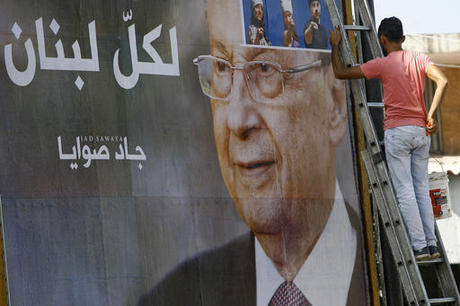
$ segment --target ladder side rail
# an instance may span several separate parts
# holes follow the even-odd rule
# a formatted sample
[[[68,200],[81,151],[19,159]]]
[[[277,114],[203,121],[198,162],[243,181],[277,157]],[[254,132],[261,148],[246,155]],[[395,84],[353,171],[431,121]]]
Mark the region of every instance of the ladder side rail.
[[[387,305],[387,303],[385,277],[382,249],[381,244],[380,223],[378,211],[375,197],[374,192],[370,189],[371,193],[372,203],[372,215],[374,222],[373,224],[375,236],[374,237],[374,243],[376,247],[376,255],[378,271],[378,277],[380,285],[380,290],[381,290],[380,294],[382,303],[382,305]]]
[[[444,296],[449,297],[455,297],[456,299],[455,305],[460,305],[460,296],[458,288],[457,288],[455,279],[451,269],[450,265],[445,248],[440,235],[439,228],[435,222],[435,233],[438,240],[438,244],[440,248],[440,253],[441,251],[443,261],[436,270],[437,276],[439,278],[440,288]]]
[[[355,32],[356,36],[357,57],[357,63],[361,64],[364,60],[363,50],[362,45],[362,36],[360,32]],[[356,2],[359,0],[353,0],[354,6],[354,14],[355,20],[354,22],[359,25],[364,25],[360,16],[358,3]]]
[[[358,4],[358,8],[362,22],[373,29],[370,31],[366,31],[365,34],[369,42],[369,43],[373,57],[383,57],[383,53],[380,44],[379,38],[378,38],[376,29],[374,25],[373,19],[371,15],[371,10],[367,1],[368,0],[357,0]]]
[[[338,26],[341,33],[342,38],[341,43],[339,47],[340,48],[340,52],[343,56],[344,60],[346,60],[345,64],[355,65],[354,57],[351,50],[352,50],[350,45],[346,31],[343,26],[343,22],[341,14],[338,10],[336,3],[335,5],[335,0],[326,0],[327,9],[328,9],[331,20],[334,27]]]
[[[423,279],[416,263],[415,257],[411,247],[410,240],[405,225],[404,221],[400,212],[392,185],[388,173],[386,165],[383,161],[375,165],[378,174],[383,183],[379,186],[382,190],[385,200],[385,204],[389,212],[392,221],[396,226],[396,235],[397,239],[402,246],[401,249],[402,255],[404,259],[408,264],[408,270],[411,280],[417,280],[417,282],[414,281],[414,287],[419,295],[424,295],[426,299],[428,298]]]
[[[363,130],[367,140],[368,144],[367,146],[370,147],[373,158],[377,158],[382,157],[382,152],[380,147],[378,143],[378,139],[372,119],[370,115],[369,107],[367,103],[366,99],[364,95],[364,85],[362,80],[352,80],[351,83],[352,94],[355,99],[355,103],[361,120]]]
[[[358,64],[362,64],[364,60],[363,48],[362,41],[362,32],[354,32],[355,37],[356,41],[356,63]],[[366,25],[362,22],[362,18],[360,17],[359,8],[357,1],[358,0],[353,0],[354,6],[354,7],[355,24],[364,26]],[[364,96],[367,97],[367,90],[364,79],[361,79],[361,80],[363,91]],[[370,106],[368,102],[367,104]]]
[[[358,32],[358,36],[360,39],[360,43],[359,48],[361,48],[361,57],[359,63],[364,63],[364,56],[362,48],[363,44],[363,40],[367,42],[370,51],[373,58],[378,57],[383,57],[383,53],[380,45],[380,41],[378,37],[373,18],[371,14],[371,10],[367,0],[354,0],[357,21],[371,29],[370,31],[362,31]],[[378,101],[384,101],[382,96],[383,92],[382,85],[380,81],[378,81],[378,88],[379,96]],[[362,79],[363,84],[368,83],[363,80]],[[381,106],[383,109],[383,102]],[[365,93],[366,97],[369,96]]]
[[[368,108],[366,98],[364,95],[365,89],[364,91],[362,80],[351,80],[351,85],[352,93],[355,99],[355,103],[359,106],[358,110],[362,122],[365,135],[368,140],[369,140],[372,147],[372,152],[374,156],[382,153],[378,144],[378,140]],[[339,26],[342,37],[341,43],[339,47],[345,64],[348,65],[355,65],[354,57],[351,51],[351,47],[346,32],[343,27],[343,21],[334,0],[327,0],[326,3],[333,26]]]
[[[356,0],[356,4],[358,8],[358,14],[362,22],[373,30],[369,31],[363,31],[365,32],[360,34],[364,34],[367,41],[373,58],[379,57],[383,57],[384,55],[380,44],[380,40],[378,36],[374,21],[369,4],[367,0]],[[382,83],[378,80],[379,96],[380,96],[379,100],[383,102],[383,94]]]
[[[424,287],[422,287],[420,282],[422,279],[420,274],[419,282],[415,282],[410,270],[415,268],[418,272],[418,268],[415,263],[415,258],[412,260],[406,260],[403,249],[405,249],[398,239],[398,231],[402,227],[393,222],[392,211],[393,210],[386,205],[382,188],[372,161],[368,151],[365,150],[361,152],[368,174],[371,188],[374,194],[380,217],[383,223],[383,227],[388,239],[390,246],[390,250],[393,255],[404,292],[409,304],[422,305],[422,301],[428,302],[428,297]]]

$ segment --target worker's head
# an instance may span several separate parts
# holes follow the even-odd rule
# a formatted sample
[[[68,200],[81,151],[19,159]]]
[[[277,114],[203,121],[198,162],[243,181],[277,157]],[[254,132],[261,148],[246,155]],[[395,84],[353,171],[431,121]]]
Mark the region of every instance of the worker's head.
[[[381,22],[378,29],[378,34],[381,44],[386,52],[389,44],[402,44],[405,38],[403,34],[403,29],[401,21],[395,17],[390,17],[388,18],[384,18]]]
[[[326,53],[272,48],[255,48],[242,45],[241,12],[238,1],[218,0],[208,0],[208,15],[211,55],[203,57],[199,64],[200,79],[203,93],[210,98],[217,151],[224,181],[241,217],[256,234],[280,233],[287,230],[297,238],[301,237],[306,244],[312,244],[322,231],[333,205],[336,185],[335,152],[347,128],[347,116],[344,83],[335,79],[330,63],[330,55]],[[312,64],[310,69],[289,74],[289,68]]]

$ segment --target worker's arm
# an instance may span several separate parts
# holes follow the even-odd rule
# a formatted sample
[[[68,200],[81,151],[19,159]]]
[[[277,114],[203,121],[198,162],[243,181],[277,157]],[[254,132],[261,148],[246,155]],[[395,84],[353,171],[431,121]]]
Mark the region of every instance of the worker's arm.
[[[434,115],[440,104],[441,104],[448,86],[448,82],[447,78],[443,72],[436,66],[433,64],[428,67],[427,75],[431,80],[435,82],[437,86],[427,117],[427,128],[428,132],[433,133],[437,132],[437,126],[434,119]]]
[[[353,79],[364,78],[364,75],[362,71],[359,66],[349,67],[345,67],[345,66],[339,54],[338,48],[341,38],[339,27],[337,26],[334,31],[330,31],[330,41],[332,48],[332,64],[334,72],[335,77],[339,79]]]

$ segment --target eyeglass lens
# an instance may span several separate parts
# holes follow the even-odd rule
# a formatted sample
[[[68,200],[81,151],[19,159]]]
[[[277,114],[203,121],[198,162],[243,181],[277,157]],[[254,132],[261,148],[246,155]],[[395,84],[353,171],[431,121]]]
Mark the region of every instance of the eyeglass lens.
[[[283,92],[283,77],[279,67],[273,63],[265,62],[248,62],[243,67],[245,78],[244,78],[250,94],[254,100],[265,103],[270,102],[269,100],[274,98]],[[230,96],[233,80],[233,69],[229,63],[221,60],[210,58],[202,58],[199,62],[199,69],[201,86],[204,93],[214,99],[225,100]]]

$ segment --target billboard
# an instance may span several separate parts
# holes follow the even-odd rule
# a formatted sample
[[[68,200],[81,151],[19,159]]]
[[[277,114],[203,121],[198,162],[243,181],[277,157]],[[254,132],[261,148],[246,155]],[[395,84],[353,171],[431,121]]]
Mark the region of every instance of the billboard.
[[[288,300],[305,305],[365,305],[367,300],[360,212],[354,177],[352,143],[344,83],[333,78],[329,46],[319,45],[330,26],[324,1],[209,0],[205,1],[67,1],[63,3],[2,0],[0,27],[1,168],[0,181],[2,223],[9,301],[13,305],[266,305]]]

